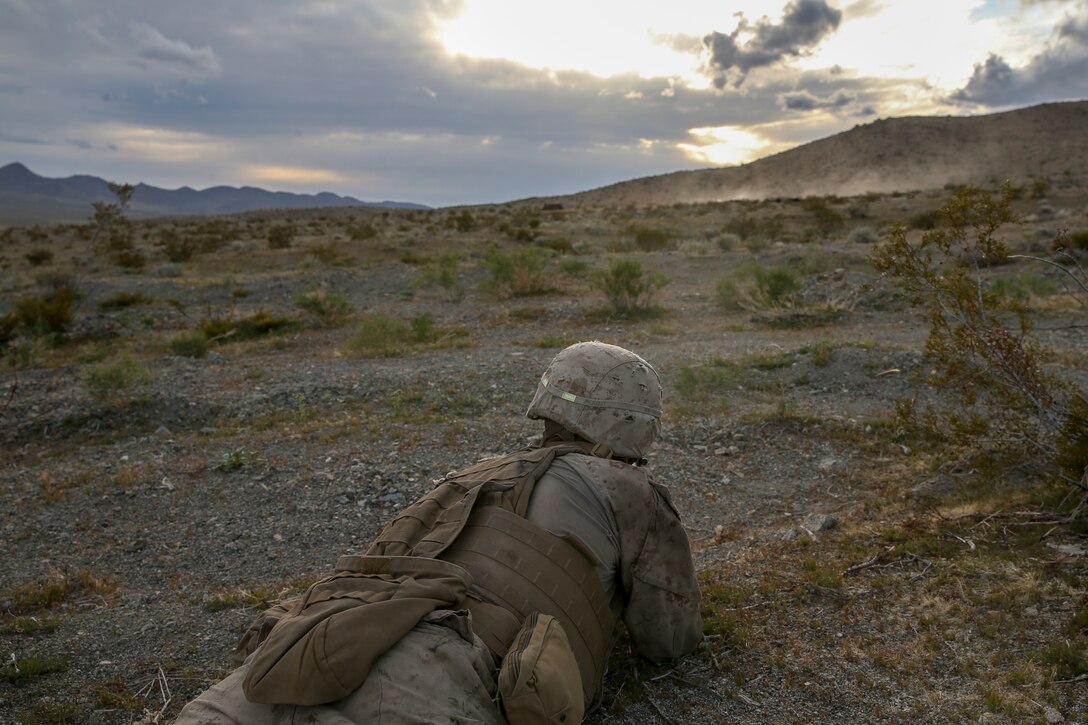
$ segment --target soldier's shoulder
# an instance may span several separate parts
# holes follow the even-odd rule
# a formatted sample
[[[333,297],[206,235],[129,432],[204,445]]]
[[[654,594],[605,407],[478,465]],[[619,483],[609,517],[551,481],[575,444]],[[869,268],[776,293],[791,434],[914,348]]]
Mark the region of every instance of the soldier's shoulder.
[[[630,494],[636,492],[648,493],[652,489],[653,480],[651,474],[646,468],[631,465],[618,460],[602,458],[579,453],[574,453],[563,457],[578,472],[606,490],[613,490]]]

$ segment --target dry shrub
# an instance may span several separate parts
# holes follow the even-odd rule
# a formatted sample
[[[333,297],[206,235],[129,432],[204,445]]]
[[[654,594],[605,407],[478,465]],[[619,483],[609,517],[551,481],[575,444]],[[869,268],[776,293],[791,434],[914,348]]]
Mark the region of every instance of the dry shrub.
[[[877,270],[897,281],[914,304],[927,308],[931,326],[924,353],[937,366],[926,382],[938,392],[938,402],[923,405],[909,400],[899,406],[902,420],[943,440],[990,454],[990,460],[1004,459],[1008,464],[1041,460],[1066,482],[1088,492],[1088,408],[1083,391],[1049,373],[1042,364],[1046,351],[1031,334],[1031,321],[1022,309],[1018,315],[999,314],[1003,298],[985,285],[981,274],[986,268],[1009,261],[1012,256],[995,234],[1000,228],[1017,220],[1010,207],[1012,193],[1007,185],[999,196],[971,186],[960,190],[939,210],[944,225],[925,233],[917,244],[908,240],[906,227],[895,225],[887,243],[878,248],[871,259]],[[1078,266],[1078,273],[1066,270],[1079,287],[1082,303],[1088,295],[1088,279]]]
[[[550,293],[554,288],[551,282],[553,276],[549,269],[550,253],[538,247],[524,247],[508,252],[493,248],[485,254],[484,262],[492,277],[483,285],[488,292],[506,297],[522,297]]]
[[[596,270],[591,277],[591,283],[594,288],[604,293],[614,313],[623,316],[648,313],[655,309],[653,302],[656,293],[671,281],[661,272],[644,270],[639,261],[628,259],[619,259],[613,261],[607,270]]]

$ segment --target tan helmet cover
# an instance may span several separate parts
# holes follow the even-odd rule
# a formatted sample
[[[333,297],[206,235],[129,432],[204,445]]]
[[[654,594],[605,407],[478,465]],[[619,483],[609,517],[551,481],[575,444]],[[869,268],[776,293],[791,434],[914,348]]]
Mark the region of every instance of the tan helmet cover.
[[[526,413],[529,418],[551,420],[588,441],[609,446],[615,456],[627,458],[643,458],[660,433],[662,391],[657,371],[640,356],[621,347],[596,341],[574,344],[561,351],[552,361],[539,382],[536,393]]]

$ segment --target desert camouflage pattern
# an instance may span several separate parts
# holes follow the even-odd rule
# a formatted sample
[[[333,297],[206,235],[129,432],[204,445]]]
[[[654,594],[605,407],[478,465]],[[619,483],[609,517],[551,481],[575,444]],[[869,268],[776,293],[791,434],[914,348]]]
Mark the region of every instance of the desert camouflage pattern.
[[[551,420],[588,441],[608,446],[616,457],[640,459],[646,456],[660,432],[662,393],[659,377],[655,369],[638,355],[621,347],[595,341],[575,344],[561,351],[553,360],[542,377],[527,412],[529,418]]]
[[[657,662],[673,659],[691,653],[702,640],[702,622],[700,612],[700,596],[687,534],[664,486],[655,482],[647,469],[617,461],[571,453],[579,469],[594,482],[614,513],[620,537],[619,593],[622,616],[637,652],[648,659]]]
[[[253,703],[246,699],[242,683],[248,673],[249,661],[186,706],[174,725],[353,725],[368,723],[387,725],[477,723],[484,725],[504,725],[505,721],[492,698],[496,690],[493,660],[485,645],[473,633],[466,612],[439,610],[427,616],[392,648],[377,660],[362,686],[343,699],[323,705],[302,706]]]

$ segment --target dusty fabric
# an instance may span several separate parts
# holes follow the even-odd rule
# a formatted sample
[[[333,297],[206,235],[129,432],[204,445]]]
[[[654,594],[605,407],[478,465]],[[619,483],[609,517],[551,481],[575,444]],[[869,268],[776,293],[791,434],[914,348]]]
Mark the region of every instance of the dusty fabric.
[[[500,506],[523,517],[535,483],[557,457],[570,452],[589,450],[589,444],[566,444],[526,449],[508,455],[486,460],[447,476],[439,482],[433,490],[406,508],[380,532],[366,554],[370,555],[436,557],[457,537],[476,504]]]
[[[528,520],[560,537],[574,537],[587,547],[596,560],[595,567],[607,599],[611,600],[616,591],[617,581],[616,573],[620,563],[620,537],[615,517],[603,493],[589,478],[584,467],[576,468],[578,457],[568,455],[557,459],[537,483],[532,493],[526,515]]]
[[[462,569],[446,562],[412,557],[342,556],[335,573],[314,584],[276,624],[251,659],[243,685],[247,697],[253,702],[307,705],[326,703],[346,697],[365,681],[372,662],[407,634],[423,617],[438,608],[455,608],[461,603],[473,579]]]
[[[276,705],[253,703],[245,698],[241,685],[248,669],[247,663],[187,705],[175,723],[181,725],[414,725],[421,723],[501,725],[505,722],[493,700],[495,689],[490,655],[481,641],[473,636],[467,614],[440,610],[428,615],[390,650],[375,661],[366,682],[349,696],[336,702],[317,706]]]
[[[665,487],[655,483],[648,470],[619,462],[571,453],[566,459],[604,494],[615,517],[620,537],[620,564],[618,572],[623,601],[623,618],[638,653],[654,662],[673,659],[692,652],[702,638],[702,624],[699,609],[699,591],[687,536]]]
[[[581,722],[584,712],[581,681],[578,675],[578,665],[563,628],[559,621],[547,615],[535,613],[528,618],[516,637],[502,665],[498,678],[498,688],[503,712],[510,722],[520,725],[546,725],[564,723],[571,724]]]
[[[289,612],[293,603],[289,601],[276,603],[266,610],[254,621],[250,625],[236,647],[232,657],[232,664],[236,667],[241,665],[260,645],[267,637],[277,622]]]

